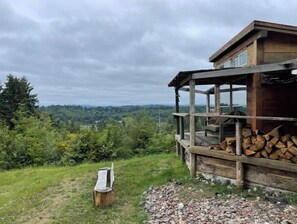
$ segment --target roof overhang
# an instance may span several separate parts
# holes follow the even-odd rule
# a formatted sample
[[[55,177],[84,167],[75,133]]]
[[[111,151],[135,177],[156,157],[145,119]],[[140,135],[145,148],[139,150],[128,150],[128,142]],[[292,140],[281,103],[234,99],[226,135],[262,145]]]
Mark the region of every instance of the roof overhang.
[[[210,62],[214,62],[233,49],[241,43],[253,35],[257,34],[257,38],[262,38],[267,36],[267,32],[273,32],[284,33],[293,35],[297,35],[297,26],[292,26],[281,24],[259,21],[255,20],[246,27],[228,42],[211,56],[210,55],[209,60]]]
[[[232,83],[237,84],[242,84],[242,80],[246,78],[249,74],[260,73],[268,75],[283,74],[290,74],[292,70],[297,69],[297,59],[292,60],[269,64],[265,64],[256,66],[248,67],[233,68],[215,69],[202,70],[184,71],[179,72],[174,78],[168,85],[170,87],[174,87],[178,89],[184,86],[189,85],[189,80],[195,80],[196,85],[218,84],[220,85],[232,82]]]

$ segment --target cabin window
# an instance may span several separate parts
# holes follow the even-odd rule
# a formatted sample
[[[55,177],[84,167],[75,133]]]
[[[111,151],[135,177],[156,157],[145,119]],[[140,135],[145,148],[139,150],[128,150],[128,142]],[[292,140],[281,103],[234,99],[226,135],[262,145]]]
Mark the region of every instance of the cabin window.
[[[226,61],[223,65],[223,68],[227,68],[231,67],[231,60]]]
[[[240,67],[247,64],[247,51],[245,50],[232,60],[233,63],[232,64],[233,66],[231,67]]]
[[[238,67],[239,67],[243,66],[247,64],[247,52],[246,50],[242,52],[237,56],[231,60],[229,60],[225,62],[224,63],[220,68]]]
[[[239,61],[239,66],[243,66],[243,65],[247,64],[247,51],[243,51],[245,52],[240,53],[238,57]]]

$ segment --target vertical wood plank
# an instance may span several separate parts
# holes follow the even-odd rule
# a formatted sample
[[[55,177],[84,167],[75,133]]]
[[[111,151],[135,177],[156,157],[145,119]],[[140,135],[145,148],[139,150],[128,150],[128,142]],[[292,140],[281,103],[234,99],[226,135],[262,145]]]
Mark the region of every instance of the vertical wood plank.
[[[180,136],[180,139],[184,139],[184,117],[180,117],[179,120],[179,126],[180,130],[179,132]]]
[[[244,167],[242,162],[236,161],[236,183],[238,188],[241,189],[243,188],[244,184]],[[240,122],[238,120],[236,123],[236,155],[242,155],[242,149],[241,145],[242,141],[242,134],[241,136],[242,131],[242,127]]]
[[[175,88],[175,99],[176,113],[179,113],[179,92],[177,88]]]
[[[219,126],[219,142],[222,142],[224,137],[224,127],[223,123],[220,123]]]
[[[176,141],[176,154],[179,158],[180,152],[180,145],[178,141]]]
[[[178,88],[175,88],[175,109],[176,113],[179,113],[179,93]],[[180,117],[175,117],[176,121],[176,134],[180,134]],[[180,156],[181,152],[181,146],[179,142],[177,140],[176,142],[176,155],[179,156]]]
[[[210,95],[208,92],[206,95],[206,113],[210,113]]]
[[[232,109],[233,101],[233,86],[231,82],[230,85],[230,104],[229,102],[230,106],[230,112],[231,112],[233,108]]]
[[[215,85],[214,89],[215,99],[215,111],[216,113],[220,113],[220,87],[219,85]]]
[[[180,145],[180,158],[183,163],[185,162],[185,150],[181,144]]]
[[[242,134],[241,136],[242,130],[242,126],[240,122],[238,120],[236,123],[236,155],[241,155],[242,153],[241,147],[242,139]]]
[[[189,81],[190,89],[190,128],[190,146],[195,146],[195,80],[190,79],[192,80]],[[190,173],[192,177],[195,177],[196,175],[196,158],[195,154],[191,153],[190,154]]]

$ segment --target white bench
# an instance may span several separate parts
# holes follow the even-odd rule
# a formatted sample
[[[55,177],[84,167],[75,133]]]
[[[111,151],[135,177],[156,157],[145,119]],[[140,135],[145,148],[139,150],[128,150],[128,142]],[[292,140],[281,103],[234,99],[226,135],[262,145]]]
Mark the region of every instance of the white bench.
[[[94,198],[94,202],[96,206],[108,206],[112,204],[113,198],[113,189],[114,175],[113,162],[111,167],[105,167],[98,170],[98,178],[96,184],[94,188],[94,195],[93,193]]]

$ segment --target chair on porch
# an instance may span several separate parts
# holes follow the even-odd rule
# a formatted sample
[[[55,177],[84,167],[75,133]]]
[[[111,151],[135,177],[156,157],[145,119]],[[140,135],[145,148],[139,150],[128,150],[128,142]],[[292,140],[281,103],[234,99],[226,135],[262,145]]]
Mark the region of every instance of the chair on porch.
[[[212,117],[212,118],[207,121],[206,119],[206,122],[204,131],[204,135],[206,136],[209,134],[213,137],[217,137],[219,140],[219,142],[222,142],[226,137],[235,136],[235,127],[236,119],[232,118],[216,117]],[[226,115],[246,115],[246,114],[240,111],[233,111],[226,113]]]

